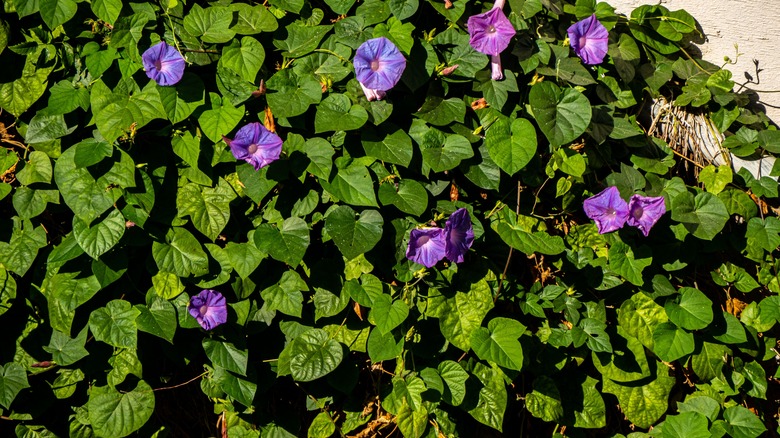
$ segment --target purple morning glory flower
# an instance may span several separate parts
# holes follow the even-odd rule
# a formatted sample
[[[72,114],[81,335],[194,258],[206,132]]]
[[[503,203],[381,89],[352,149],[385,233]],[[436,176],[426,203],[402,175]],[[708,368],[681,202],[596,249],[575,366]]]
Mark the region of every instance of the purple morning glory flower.
[[[446,251],[446,240],[445,231],[440,228],[425,228],[421,229],[413,229],[410,234],[410,238],[406,253],[406,257],[413,262],[420,264],[428,268],[435,266],[437,262],[444,258]]]
[[[635,194],[631,198],[628,205],[629,214],[627,220],[628,225],[635,226],[642,232],[644,236],[648,236],[648,234],[653,225],[665,214],[666,210],[663,197],[647,197]]]
[[[396,46],[388,39],[383,37],[366,40],[357,50],[353,62],[357,78],[369,100],[377,100],[385,97],[385,92],[391,89],[398,83],[406,66],[406,60]]]
[[[253,165],[256,171],[279,159],[281,153],[283,140],[276,134],[271,132],[262,124],[258,122],[254,122],[243,126],[236,134],[232,140],[225,137],[222,138],[230,147],[232,153],[237,160],[244,160]]]
[[[409,243],[406,253],[407,258],[428,268],[432,267],[444,257],[455,263],[461,263],[472,244],[474,239],[473,226],[468,211],[463,207],[454,212],[446,222],[444,229],[435,227],[429,228],[415,229],[411,231]]]
[[[163,86],[167,86],[174,85],[180,81],[183,75],[185,65],[185,61],[183,57],[176,49],[163,41],[147,49],[142,55],[142,62],[147,75],[151,79]]]
[[[587,18],[577,22],[570,26],[567,31],[571,46],[576,54],[583,60],[584,64],[591,65],[599,64],[603,61],[608,49],[608,31],[596,18],[595,14]]]
[[[500,53],[508,47],[509,43],[516,32],[513,26],[503,12],[501,7],[503,3],[497,2],[493,9],[487,12],[469,17],[468,22],[468,29],[470,36],[470,44],[475,50],[486,54],[491,55],[491,59],[492,79],[497,80],[503,79],[503,73],[501,64]]]
[[[599,234],[611,232],[621,228],[628,221],[629,211],[628,204],[621,198],[617,187],[611,186],[599,193],[587,199],[583,203],[583,207],[587,216],[596,222]]]
[[[205,330],[210,330],[226,322],[227,320],[227,307],[225,297],[220,293],[213,290],[202,290],[198,295],[191,297],[188,307],[189,312]]]
[[[464,261],[464,256],[473,243],[474,238],[473,227],[468,211],[464,208],[460,208],[454,212],[446,222],[444,232],[446,237],[445,254],[448,259],[455,263],[460,263]]]

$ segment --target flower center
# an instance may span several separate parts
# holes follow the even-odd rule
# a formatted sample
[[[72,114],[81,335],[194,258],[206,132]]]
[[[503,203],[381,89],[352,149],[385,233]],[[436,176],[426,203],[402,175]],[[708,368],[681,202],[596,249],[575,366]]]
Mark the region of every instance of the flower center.
[[[610,207],[606,209],[606,214],[611,216],[615,216],[616,214],[616,210],[613,208]]]
[[[162,69],[162,63],[161,59],[157,59],[154,63],[154,67],[159,71],[163,70]]]
[[[247,149],[247,150],[249,154],[253,154],[257,151],[258,147],[256,144],[250,144]]]
[[[497,32],[497,30],[495,26],[493,25],[488,25],[486,32],[489,34],[493,34]]]
[[[378,59],[376,59],[371,61],[370,66],[371,70],[375,72],[379,70],[380,66],[380,63]]]
[[[205,315],[206,314],[208,310],[208,306],[204,304],[199,308],[199,312],[201,315]]]
[[[632,213],[635,219],[640,219],[643,215],[644,210],[643,209],[642,207],[636,206],[632,211]]]
[[[424,246],[430,239],[430,237],[425,235],[418,238],[417,243],[420,246]]]
[[[580,47],[584,47],[585,46],[587,42],[587,38],[585,36],[581,36],[579,39],[579,45]]]

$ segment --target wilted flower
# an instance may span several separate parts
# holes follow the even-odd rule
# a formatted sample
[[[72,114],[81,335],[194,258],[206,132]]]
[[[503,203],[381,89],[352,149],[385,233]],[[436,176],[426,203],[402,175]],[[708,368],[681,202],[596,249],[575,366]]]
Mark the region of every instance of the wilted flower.
[[[391,41],[384,37],[369,39],[358,47],[353,62],[356,73],[356,77],[369,101],[381,99],[385,96],[385,92],[393,88],[399,81],[406,67],[406,60],[399,50]]]
[[[576,54],[582,59],[585,64],[590,65],[600,64],[603,60],[608,50],[608,31],[596,18],[595,14],[587,18],[577,22],[570,26],[567,31],[571,46]]]
[[[492,79],[499,80],[503,78],[503,74],[500,57],[500,53],[508,47],[509,43],[516,32],[513,26],[501,9],[502,4],[497,1],[496,6],[487,12],[469,17],[468,22],[468,29],[470,36],[470,44],[475,50],[486,54],[491,55],[491,59]]]
[[[445,254],[448,259],[455,263],[460,263],[464,261],[464,256],[473,243],[474,238],[473,227],[468,211],[464,208],[460,208],[454,212],[446,222],[444,230],[446,238]]]
[[[185,61],[181,54],[173,47],[169,45],[166,42],[162,41],[148,49],[142,54],[142,62],[147,76],[162,86],[167,86],[174,85],[180,81],[183,75],[185,65]]]
[[[442,69],[440,73],[438,73],[442,76],[448,76],[452,74],[459,66],[459,64],[454,64],[454,65],[446,67],[447,68]]]
[[[664,215],[666,211],[663,197],[647,197],[635,194],[631,198],[628,204],[628,208],[629,212],[627,220],[628,225],[635,226],[642,232],[644,236],[648,236],[648,234],[653,225]]]
[[[271,132],[258,122],[254,122],[243,126],[236,134],[232,140],[225,137],[222,138],[230,147],[232,153],[237,160],[244,160],[253,165],[256,171],[266,166],[279,158],[281,153],[283,140],[276,134]]]
[[[483,109],[489,106],[488,102],[483,98],[479,98],[471,103],[471,107],[474,111],[478,110]]]
[[[596,222],[599,234],[611,232],[621,228],[628,221],[629,209],[628,204],[620,196],[618,189],[612,185],[599,193],[587,199],[583,203],[583,207],[585,212],[588,217]]]
[[[198,295],[191,297],[188,307],[189,312],[205,330],[210,330],[227,321],[227,311],[226,300],[222,294],[213,290],[202,290]]]
[[[446,238],[444,230],[440,228],[424,228],[422,229],[413,229],[410,234],[410,238],[406,253],[406,257],[410,260],[429,268],[435,266],[437,262],[444,258],[446,251]]]

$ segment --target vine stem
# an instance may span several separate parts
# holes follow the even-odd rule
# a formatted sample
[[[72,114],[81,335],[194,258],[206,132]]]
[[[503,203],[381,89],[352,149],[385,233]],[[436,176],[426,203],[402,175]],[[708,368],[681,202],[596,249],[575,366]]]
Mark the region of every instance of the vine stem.
[[[500,279],[497,291],[493,299],[494,305],[501,293],[503,288],[503,284],[506,277],[506,274],[510,265],[512,254],[513,256],[513,250],[514,248],[510,246],[510,249],[506,261],[505,266]],[[517,186],[516,207],[515,214],[519,216],[520,200],[522,189],[522,184],[518,178]]]
[[[747,87],[747,83],[743,84],[740,84],[740,86],[744,88],[748,88],[751,91],[757,93],[780,93],[780,89],[772,90],[759,90],[753,89],[748,86]]]
[[[309,398],[317,405],[320,404],[319,400],[307,391],[297,382],[295,382],[295,385]],[[336,427],[336,421],[325,408],[320,408],[320,412],[325,412],[330,422]],[[341,437],[345,436],[343,432],[339,429],[339,433]]]
[[[167,7],[164,14],[168,20],[170,28],[171,28],[171,34],[173,39],[174,45],[176,48],[180,53],[184,50],[179,46],[178,41],[176,37],[176,31],[171,18],[168,8]]]
[[[676,155],[685,160],[702,169],[706,167],[701,164],[689,158],[677,151],[673,149],[672,148],[672,152]]]
[[[184,386],[197,380],[201,378],[208,373],[204,372],[187,381],[179,384],[167,387],[156,388],[151,391],[157,391],[168,390],[173,389]]]
[[[220,53],[216,50],[200,49],[193,49],[184,48],[180,49],[181,52],[202,53],[214,54],[218,54]]]
[[[535,195],[534,203],[531,210],[531,216],[535,215],[535,210],[537,203],[539,199],[539,194],[547,183],[548,182],[552,179],[548,177],[541,185],[537,191]]]
[[[699,64],[694,57],[689,54],[683,47],[678,44],[675,44],[683,53],[689,60],[693,62],[696,67],[702,72],[706,74],[711,75],[711,73],[710,73]]]
[[[325,53],[336,57],[342,61],[344,63],[349,63],[349,60],[341,56],[337,53],[333,51],[326,49],[316,48],[318,49],[314,49],[314,53],[315,52]]]
[[[347,318],[345,317],[339,327],[335,334],[329,338],[329,340],[334,338],[339,335],[347,320]]]
[[[684,25],[689,28],[694,32],[700,37],[705,37],[700,30],[694,26],[692,26],[686,22],[677,18],[666,15],[661,16],[649,17],[642,18],[645,21],[657,20],[660,21],[670,21],[678,23]],[[626,23],[630,23],[632,22],[642,26],[642,24],[639,24],[639,20],[635,18],[631,17],[626,17]]]

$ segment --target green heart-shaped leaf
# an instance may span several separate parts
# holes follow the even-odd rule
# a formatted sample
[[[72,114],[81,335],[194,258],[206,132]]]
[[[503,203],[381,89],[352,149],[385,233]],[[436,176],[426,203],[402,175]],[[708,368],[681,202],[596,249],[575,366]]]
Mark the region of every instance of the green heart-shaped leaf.
[[[342,94],[331,94],[319,104],[314,120],[315,132],[318,133],[329,131],[345,131],[358,129],[365,124],[368,119],[368,113],[362,106],[355,104],[353,105],[348,97]]]
[[[382,334],[386,334],[398,326],[406,319],[409,314],[409,307],[402,301],[397,300],[393,301],[389,295],[383,294],[376,298],[372,304],[371,312],[369,316],[369,321],[375,324]]]
[[[76,240],[83,250],[93,258],[96,259],[116,245],[124,234],[125,228],[125,220],[119,210],[113,210],[104,220],[92,226],[82,220],[77,216],[73,216],[73,230]]]
[[[290,352],[290,370],[294,380],[302,382],[311,381],[333,372],[343,359],[342,345],[330,338],[325,330],[317,329],[311,329],[298,336],[293,342]]]
[[[667,301],[664,307],[669,318],[672,322],[681,327],[688,330],[696,330],[705,328],[712,322],[713,318],[712,301],[703,293],[697,289],[688,287],[684,287],[679,290],[680,294],[678,300],[671,300]]]
[[[716,196],[707,192],[702,192],[694,196],[694,195],[686,191],[676,196],[672,199],[672,219],[683,223],[686,229],[696,237],[705,240],[711,240],[722,230],[729,218],[729,213],[724,203]]]
[[[440,144],[434,144],[430,147],[423,149],[422,153],[424,162],[427,165],[436,172],[441,172],[452,169],[458,166],[462,160],[472,157],[474,154],[472,146],[466,138],[460,135],[454,134],[449,136]]]
[[[531,160],[536,151],[537,143],[536,131],[533,125],[528,120],[520,118],[510,122],[509,118],[501,117],[486,130],[485,137],[485,144],[491,157],[496,164],[509,175],[513,175],[524,168]]]
[[[426,210],[428,203],[428,192],[419,182],[409,179],[405,179],[396,184],[388,183],[380,185],[379,194],[379,200],[384,205],[395,205],[400,211],[418,216],[422,215]]]
[[[684,330],[670,322],[660,324],[654,331],[653,338],[655,347],[654,352],[660,359],[666,362],[672,362],[688,354],[693,353],[695,347],[693,334]]]
[[[132,306],[128,301],[120,300],[112,300],[103,307],[95,310],[90,314],[89,321],[90,330],[97,341],[104,342],[115,347],[126,348],[136,348],[137,344],[137,326],[135,320],[140,315],[140,311]]]
[[[492,361],[503,367],[514,370],[520,371],[523,364],[523,353],[519,338],[525,330],[525,326],[517,321],[507,318],[497,317],[490,321],[487,328],[481,327],[471,333],[470,337],[471,343],[471,347],[480,359]]]
[[[339,206],[330,212],[326,218],[325,229],[331,237],[345,257],[350,260],[372,249],[380,239],[382,234],[383,218],[376,210],[365,210],[357,218],[355,211],[347,206]]]
[[[0,404],[7,409],[11,404],[21,390],[30,386],[27,379],[27,374],[24,368],[19,363],[11,362],[3,366],[0,364]]]
[[[303,258],[310,241],[308,225],[304,220],[298,217],[292,217],[285,220],[280,228],[269,224],[263,224],[258,227],[254,234],[254,241],[257,248],[266,253],[275,259],[284,262],[293,267],[298,266]]]
[[[550,142],[552,146],[560,146],[569,143],[584,133],[590,122],[592,115],[592,111],[590,101],[584,95],[574,88],[567,88],[562,90],[552,82],[545,81],[534,85],[529,94],[529,101],[535,118],[539,124],[540,128]]]
[[[97,435],[101,436],[124,437],[141,428],[148,420],[154,411],[155,399],[153,389],[141,379],[131,391],[122,391],[110,386],[93,386],[90,392],[88,404],[89,420],[92,427]]]

